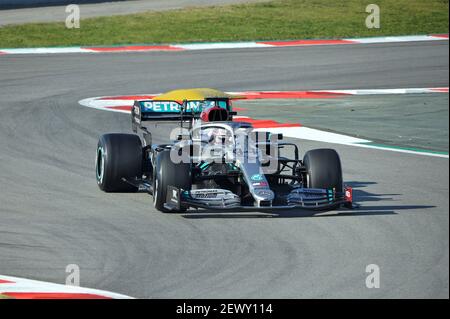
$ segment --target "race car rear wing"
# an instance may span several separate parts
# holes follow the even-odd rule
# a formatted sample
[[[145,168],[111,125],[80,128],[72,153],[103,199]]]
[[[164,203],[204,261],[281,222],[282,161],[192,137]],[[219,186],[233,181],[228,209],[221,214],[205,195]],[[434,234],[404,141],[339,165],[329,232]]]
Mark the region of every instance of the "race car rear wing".
[[[199,112],[192,108],[188,109],[188,105],[185,103],[181,104],[177,102],[173,101],[155,101],[150,100],[146,101],[135,101],[131,112],[132,116],[132,122],[139,125],[144,121],[179,121],[183,119],[188,120],[199,116]]]
[[[232,116],[237,114],[232,111],[232,107],[229,98],[207,98],[203,100],[184,100],[183,102],[171,100],[139,100],[135,101],[131,111],[132,131],[137,133],[139,128],[142,132],[147,145],[151,145],[151,134],[143,124],[143,122],[179,122],[181,127],[183,127],[183,123],[189,123],[189,128],[191,128],[193,118],[194,119],[199,119],[205,109],[222,108],[228,111],[229,120],[232,120]]]
[[[135,101],[132,110],[132,122],[139,124],[143,121],[172,121],[189,120],[193,118],[199,118],[204,109],[214,106],[226,109],[229,113],[233,113],[228,99],[224,98],[213,98],[197,101],[182,101],[184,102],[169,100],[145,100]]]

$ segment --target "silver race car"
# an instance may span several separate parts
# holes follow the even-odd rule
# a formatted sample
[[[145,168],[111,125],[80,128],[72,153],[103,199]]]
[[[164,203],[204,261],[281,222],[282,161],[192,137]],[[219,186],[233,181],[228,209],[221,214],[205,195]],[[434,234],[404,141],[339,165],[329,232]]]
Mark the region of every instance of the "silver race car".
[[[283,136],[254,129],[250,123],[234,121],[230,95],[212,89],[174,90],[149,100],[136,100],[131,113],[133,134],[105,134],[99,138],[96,161],[96,179],[101,190],[109,192],[145,191],[152,195],[154,207],[162,212],[183,212],[191,208],[244,211],[295,209],[331,210],[341,206],[352,207],[352,188],[343,185],[341,163],[338,154],[333,149],[317,149],[306,152],[303,159],[299,159],[299,149],[296,144],[282,142]],[[158,123],[154,129],[159,130],[163,122],[177,124],[171,132],[171,144],[153,144],[150,126]]]

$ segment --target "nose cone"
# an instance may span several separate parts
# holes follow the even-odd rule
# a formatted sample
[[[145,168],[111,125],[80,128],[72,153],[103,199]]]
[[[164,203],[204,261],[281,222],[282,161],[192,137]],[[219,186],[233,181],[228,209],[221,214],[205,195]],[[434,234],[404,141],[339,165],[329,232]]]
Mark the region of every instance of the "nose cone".
[[[265,189],[256,189],[253,194],[253,196],[258,202],[263,201],[273,201],[275,197],[275,195],[273,191],[267,188],[263,188]]]
[[[200,115],[200,119],[205,122],[226,121],[228,120],[229,116],[229,114],[227,110],[223,108],[217,107],[213,107],[203,111]]]

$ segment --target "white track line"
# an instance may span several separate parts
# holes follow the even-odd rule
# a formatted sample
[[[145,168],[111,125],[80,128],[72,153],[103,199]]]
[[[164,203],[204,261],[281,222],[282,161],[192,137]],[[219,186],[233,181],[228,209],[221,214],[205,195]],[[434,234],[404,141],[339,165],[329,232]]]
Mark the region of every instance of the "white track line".
[[[224,49],[228,49],[251,48],[262,48],[273,47],[273,45],[253,42],[242,42],[228,43],[224,42],[226,43],[207,43],[189,44],[173,45],[176,47],[186,50],[203,50]]]
[[[402,94],[414,94],[437,93],[448,93],[448,87],[438,87],[436,88],[411,88],[389,89],[367,89],[345,90],[323,90],[313,91],[311,92],[332,93],[353,95],[379,95]]]
[[[349,39],[345,39],[347,40],[354,41],[360,44],[384,43],[390,43],[409,42],[432,41],[446,40],[445,39],[445,38],[439,36],[429,35],[419,35],[415,36],[399,36],[377,37],[361,38]]]
[[[43,293],[66,294],[86,294],[115,299],[132,299],[131,297],[124,295],[102,290],[78,287],[45,282],[14,277],[0,275],[0,294],[5,294],[9,293],[13,294],[17,293],[21,294],[26,293]],[[6,281],[8,282],[1,282]]]
[[[108,108],[108,107],[117,106],[131,106],[135,103],[134,102],[133,100],[102,100],[101,101],[102,97],[97,97],[93,98],[89,98],[81,100],[78,103],[83,106],[87,107],[106,111],[117,112],[121,113],[130,114],[130,111],[115,109]]]

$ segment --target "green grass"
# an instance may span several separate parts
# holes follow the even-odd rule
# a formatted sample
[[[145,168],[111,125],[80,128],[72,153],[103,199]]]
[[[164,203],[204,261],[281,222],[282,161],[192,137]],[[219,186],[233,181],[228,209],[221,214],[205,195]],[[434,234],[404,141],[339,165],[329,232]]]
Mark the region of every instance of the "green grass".
[[[366,14],[365,7],[372,1],[350,0],[275,0],[270,2],[201,8],[192,8],[161,12],[150,12],[124,16],[104,17],[81,20],[81,29],[66,29],[64,23],[27,24],[0,28],[0,47],[6,48],[19,47],[99,45],[108,45],[142,43],[169,43],[192,42],[299,39],[421,34],[448,33],[449,18],[448,11],[448,0],[380,0],[374,1],[381,7],[381,29],[367,29],[365,25]]]

